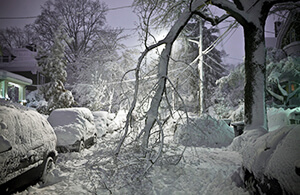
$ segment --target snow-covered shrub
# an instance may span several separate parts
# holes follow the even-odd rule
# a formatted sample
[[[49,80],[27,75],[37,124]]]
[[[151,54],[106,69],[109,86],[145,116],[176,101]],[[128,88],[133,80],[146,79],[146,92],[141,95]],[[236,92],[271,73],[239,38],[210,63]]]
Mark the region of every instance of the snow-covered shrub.
[[[48,114],[55,109],[60,108],[67,108],[72,107],[73,103],[74,105],[74,100],[73,96],[71,92],[65,89],[61,81],[56,81],[58,82],[51,82],[43,85],[40,89],[40,90],[44,95],[44,96],[48,103],[46,107],[41,107],[38,109],[37,110],[42,113],[47,114]]]
[[[225,123],[225,122],[221,120],[217,120],[213,118],[208,115],[204,115],[200,117],[190,118],[189,123],[186,123],[177,125],[177,129],[174,136],[175,141],[183,145],[188,146],[193,146],[197,147],[201,146],[214,147],[219,147],[228,146],[232,141],[234,137],[234,133],[232,128]]]
[[[295,76],[300,77],[300,65],[299,67],[300,61],[300,57],[292,57],[290,56],[278,62],[270,62],[267,66],[267,76],[268,74],[267,80],[269,84],[273,84],[278,82],[281,75],[285,73],[290,73]]]
[[[40,91],[36,90],[35,91],[31,91],[26,97],[27,104],[25,105],[28,107],[37,108],[35,109],[40,109],[44,107],[47,107],[47,103],[48,104],[45,100],[43,96],[44,95],[38,92]]]

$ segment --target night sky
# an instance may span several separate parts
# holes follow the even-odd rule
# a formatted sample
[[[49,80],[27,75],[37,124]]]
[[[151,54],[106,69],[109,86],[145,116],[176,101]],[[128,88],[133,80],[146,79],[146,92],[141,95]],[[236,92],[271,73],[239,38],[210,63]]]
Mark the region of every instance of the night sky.
[[[46,0],[0,0],[0,28],[5,28],[11,26],[15,26],[22,27],[26,24],[34,22],[34,18],[22,19],[3,19],[3,17],[27,17],[36,16],[40,14],[40,6],[46,2]],[[107,24],[112,27],[120,27],[125,29],[124,33],[131,35],[129,39],[124,42],[127,46],[131,48],[134,46],[138,45],[137,39],[138,35],[136,31],[131,30],[129,29],[135,28],[138,18],[133,12],[132,8],[124,8],[116,10],[110,10],[107,15]],[[243,31],[240,26],[233,34],[228,36],[223,42],[223,44],[219,45],[217,49],[224,49],[228,55],[225,59],[225,62],[235,64],[242,62],[244,54]],[[133,0],[101,0],[108,5],[109,8],[116,8],[120,7],[129,6],[132,4]],[[270,17],[269,23],[267,20],[267,25],[266,29],[269,31],[273,31],[273,17]],[[218,26],[221,28],[229,25],[225,23]],[[274,36],[271,32],[265,36]]]

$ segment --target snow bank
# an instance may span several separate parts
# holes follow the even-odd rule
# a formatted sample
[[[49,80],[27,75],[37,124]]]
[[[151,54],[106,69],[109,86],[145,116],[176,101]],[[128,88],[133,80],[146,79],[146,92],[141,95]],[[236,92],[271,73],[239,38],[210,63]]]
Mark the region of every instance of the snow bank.
[[[97,133],[94,122],[94,118],[92,113],[89,109],[85,108],[65,108],[63,109],[57,109],[51,112],[50,116],[48,118],[49,123],[52,125],[57,136],[57,144],[62,146],[66,146],[74,144],[77,140],[86,139],[92,137]]]
[[[217,147],[222,147],[227,146],[233,141],[234,135],[233,128],[229,127],[225,122],[221,120],[217,120],[213,118],[208,115],[205,115],[199,118],[197,117],[189,119],[189,124],[178,124],[177,129],[174,136],[174,140],[179,143],[185,146],[196,146]]]
[[[111,113],[109,113],[105,111],[97,111],[93,112],[94,117],[96,122],[95,123],[96,128],[98,131],[98,135],[101,136],[107,133],[111,133],[124,127],[126,121],[127,111],[123,110],[120,110],[117,114]]]
[[[276,108],[272,107],[267,110],[268,123],[269,131],[273,131],[275,130],[283,127],[290,124],[290,119],[293,119],[295,113],[300,113],[300,107],[294,108],[295,109],[290,109]]]
[[[292,194],[296,194],[300,192],[300,176],[296,174],[296,167],[299,162],[300,158],[299,145],[300,147],[300,125],[288,125],[281,128],[275,131],[270,132],[256,139],[251,142],[248,141],[242,149],[243,162],[243,166],[248,170],[254,175],[256,179],[263,183],[265,178],[278,180],[279,183],[282,189],[284,189]]]

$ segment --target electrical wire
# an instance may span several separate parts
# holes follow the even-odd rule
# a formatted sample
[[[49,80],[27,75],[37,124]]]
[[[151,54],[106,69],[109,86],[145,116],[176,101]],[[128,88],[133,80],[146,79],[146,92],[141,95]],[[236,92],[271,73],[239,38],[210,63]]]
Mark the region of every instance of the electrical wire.
[[[39,17],[37,16],[19,16],[17,17],[0,17],[0,19],[7,20],[13,20],[18,19],[16,20],[23,19],[33,19]],[[105,11],[112,11],[122,9],[129,8],[133,7],[129,5],[128,6],[124,6],[111,8],[105,9]]]

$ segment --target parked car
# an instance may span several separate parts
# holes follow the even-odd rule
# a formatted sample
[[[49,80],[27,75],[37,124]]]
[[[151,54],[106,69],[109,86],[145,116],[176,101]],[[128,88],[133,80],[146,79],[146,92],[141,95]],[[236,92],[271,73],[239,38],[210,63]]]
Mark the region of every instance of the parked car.
[[[34,110],[30,110],[27,108],[18,104],[12,104],[2,100],[0,103],[0,194],[10,194],[24,189],[30,185],[34,184],[40,180],[44,180],[48,172],[51,168],[57,157],[57,152],[55,149],[57,140],[53,129],[45,117]]]
[[[96,143],[97,139],[97,133],[94,122],[94,118],[92,112],[87,108],[78,107],[74,108],[57,109],[51,112],[50,116],[48,118],[49,123],[51,124],[57,137],[57,146],[56,148],[58,152],[71,152],[75,151],[79,152],[83,149],[91,146]]]

